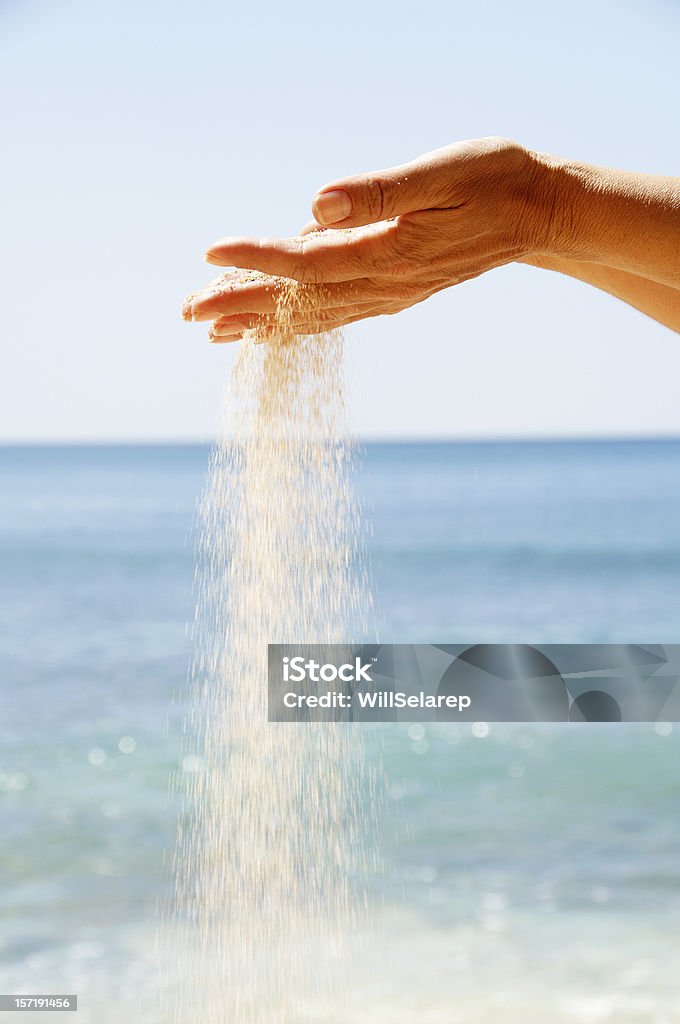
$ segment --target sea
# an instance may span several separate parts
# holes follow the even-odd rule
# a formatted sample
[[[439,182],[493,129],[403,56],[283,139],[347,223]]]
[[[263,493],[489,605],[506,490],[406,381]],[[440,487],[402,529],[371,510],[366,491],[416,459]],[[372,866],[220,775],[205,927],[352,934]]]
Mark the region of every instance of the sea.
[[[172,773],[196,770],[197,760],[182,742],[194,607],[196,505],[207,475],[207,445],[2,446],[0,460],[0,994],[77,994],[79,1024],[163,1020],[155,1015],[157,909],[167,904],[178,807],[168,785]],[[300,1010],[300,1022],[351,1024],[516,1024],[586,1022],[673,1024],[680,1021],[680,724],[392,724],[352,727],[378,777],[378,792],[369,811],[380,863],[367,885],[366,935],[358,928],[343,1015]],[[355,486],[364,517],[378,637],[384,643],[680,643],[680,440],[369,443],[358,452]],[[24,1011],[5,1017],[28,1022],[46,1018]]]

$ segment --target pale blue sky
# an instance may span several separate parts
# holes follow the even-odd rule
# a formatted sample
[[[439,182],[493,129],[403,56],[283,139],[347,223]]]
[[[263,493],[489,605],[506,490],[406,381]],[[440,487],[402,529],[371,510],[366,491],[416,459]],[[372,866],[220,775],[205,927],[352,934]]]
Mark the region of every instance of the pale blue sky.
[[[0,3],[0,93],[3,105],[2,255],[4,372],[0,376],[0,438],[4,440],[212,439],[222,383],[235,355],[232,347],[209,347],[204,328],[179,321],[181,297],[213,276],[200,259],[205,245],[224,234],[292,234],[308,219],[312,193],[332,177],[398,163],[456,139],[492,134],[510,135],[536,149],[649,172],[680,174],[680,136],[677,129],[680,7],[666,0],[577,0],[561,5],[529,0],[464,3],[290,3],[61,0]],[[371,437],[680,433],[680,337],[585,285],[517,265],[492,272],[395,317],[368,321],[347,330],[353,427]]]

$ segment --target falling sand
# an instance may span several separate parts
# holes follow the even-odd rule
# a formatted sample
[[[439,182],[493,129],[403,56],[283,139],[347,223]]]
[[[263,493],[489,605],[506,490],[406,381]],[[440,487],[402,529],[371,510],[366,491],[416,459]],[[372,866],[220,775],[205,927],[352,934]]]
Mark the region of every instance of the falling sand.
[[[197,755],[185,792],[187,805],[175,856],[176,895],[180,953],[163,1021],[232,1024],[343,1020],[344,993],[351,982],[360,878],[367,858],[361,808],[365,782],[355,725],[321,723],[267,723],[267,644],[272,643],[337,643],[352,640],[363,627],[368,607],[356,501],[350,482],[353,449],[347,441],[343,392],[343,341],[338,330],[297,338],[290,327],[294,310],[303,306],[314,320],[309,291],[290,283],[280,288],[276,328],[263,345],[254,331],[245,335],[227,391],[222,437],[212,456],[209,479],[202,501],[192,720],[188,731]]]

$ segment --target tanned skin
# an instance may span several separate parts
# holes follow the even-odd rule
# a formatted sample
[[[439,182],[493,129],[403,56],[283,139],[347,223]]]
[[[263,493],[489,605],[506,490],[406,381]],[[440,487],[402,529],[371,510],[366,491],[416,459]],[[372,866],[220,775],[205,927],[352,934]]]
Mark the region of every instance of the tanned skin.
[[[273,322],[277,296],[277,278],[291,278],[320,293],[321,310],[311,323],[302,311],[293,324],[298,334],[311,334],[373,316],[396,313],[440,291],[505,264],[518,262],[571,276],[607,292],[680,333],[680,178],[649,175],[598,167],[532,151],[513,141],[495,137],[455,143],[400,166],[334,181],[318,191],[311,205],[315,220],[292,238],[225,238],[209,247],[205,259],[216,266],[261,272],[253,275],[233,273],[223,284],[192,294],[182,310],[186,320],[211,321],[210,338],[216,342],[236,341],[249,328],[265,331]]]

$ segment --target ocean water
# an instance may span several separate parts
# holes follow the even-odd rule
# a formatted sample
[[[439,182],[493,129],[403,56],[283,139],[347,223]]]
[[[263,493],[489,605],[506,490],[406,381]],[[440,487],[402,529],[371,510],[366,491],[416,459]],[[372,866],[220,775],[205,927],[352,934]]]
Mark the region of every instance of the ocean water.
[[[168,773],[196,767],[180,743],[193,611],[193,519],[207,467],[208,449],[201,446],[1,447],[0,544],[0,992],[78,992],[80,1023],[155,1019],[151,1007],[157,982],[153,950],[156,905],[166,901],[170,886],[163,853],[172,849],[178,807],[168,795]],[[370,916],[381,938],[368,931],[360,966],[352,974],[353,1022],[433,1024],[532,1021],[680,1022],[680,727],[626,726],[490,726],[485,735],[463,726],[359,726],[369,761],[380,767],[382,796],[374,815],[382,864],[369,882]],[[380,639],[386,642],[680,642],[680,441],[597,442],[369,445],[357,472],[357,490],[371,526],[370,548]]]

